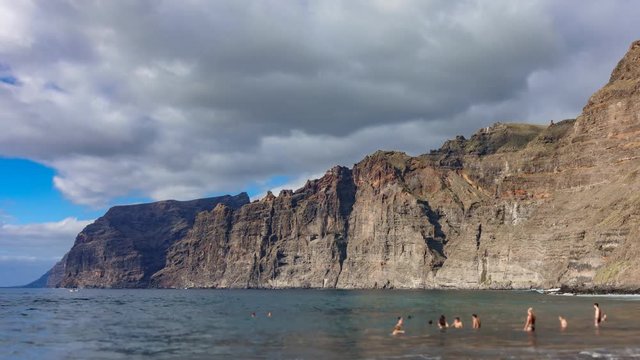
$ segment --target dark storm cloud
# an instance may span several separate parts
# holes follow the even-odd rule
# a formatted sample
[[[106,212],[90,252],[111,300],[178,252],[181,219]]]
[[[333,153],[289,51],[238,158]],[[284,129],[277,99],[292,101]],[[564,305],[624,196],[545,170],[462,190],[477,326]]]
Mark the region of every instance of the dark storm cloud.
[[[445,139],[499,121],[541,122],[576,116],[589,94],[602,85],[632,39],[639,36],[639,6],[629,1],[520,2],[506,1],[327,1],[315,2],[283,1],[37,1],[33,3],[0,2],[0,58],[3,74],[21,80],[20,87],[0,84],[0,149],[0,155],[27,157],[56,168],[55,186],[74,202],[97,205],[134,191],[155,198],[188,198],[215,192],[236,192],[277,175],[301,176],[315,174],[336,163],[349,165],[378,148],[397,149],[416,154],[438,146]]]
[[[114,47],[127,54],[127,60],[136,59],[146,65],[150,57],[156,61],[156,66],[148,69],[156,76],[165,78],[167,86],[137,89],[145,99],[150,91],[165,104],[178,107],[214,108],[225,112],[235,121],[265,124],[261,133],[281,133],[292,128],[320,134],[344,135],[366,126],[449,116],[465,110],[470,104],[498,100],[525,86],[528,73],[553,62],[555,57],[554,38],[547,20],[530,14],[540,12],[534,6],[520,10],[511,5],[482,6],[469,2],[456,6],[413,5],[393,10],[363,4],[346,4],[305,9],[289,2],[224,5],[206,13],[160,2],[141,17],[134,10],[121,16],[90,16],[128,36],[113,37]],[[181,79],[173,79],[166,73],[181,65],[190,69],[189,74]],[[112,14],[112,9],[99,13]]]

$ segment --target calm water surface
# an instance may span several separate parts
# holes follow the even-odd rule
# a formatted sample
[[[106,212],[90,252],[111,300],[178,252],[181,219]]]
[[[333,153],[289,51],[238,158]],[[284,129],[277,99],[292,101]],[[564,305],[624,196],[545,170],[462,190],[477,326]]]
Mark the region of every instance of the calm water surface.
[[[65,289],[0,289],[0,358],[17,359],[258,359],[266,358],[309,359],[339,358],[346,359],[531,358],[640,358],[640,297],[572,297],[541,295],[533,292],[481,291],[413,291],[239,290],[82,290],[73,293]],[[450,320],[459,315],[465,324],[466,329],[449,329],[444,333],[427,321],[435,320],[443,313]],[[521,331],[529,305],[534,307],[538,317],[536,335],[530,335]],[[593,301],[599,301],[609,320],[597,331],[593,327]],[[406,335],[395,337],[389,335],[398,315],[404,315]],[[470,329],[472,312],[480,315],[483,327],[478,332]],[[563,332],[559,330],[557,315],[566,316],[570,328]],[[265,316],[270,310],[272,318]]]

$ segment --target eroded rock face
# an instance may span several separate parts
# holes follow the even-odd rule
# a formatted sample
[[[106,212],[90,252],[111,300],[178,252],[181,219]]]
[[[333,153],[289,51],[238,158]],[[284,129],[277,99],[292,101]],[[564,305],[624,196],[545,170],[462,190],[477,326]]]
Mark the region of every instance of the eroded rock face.
[[[437,189],[441,186],[438,174],[423,173],[420,180],[414,182],[413,178],[420,169],[412,167],[411,158],[401,153],[387,153],[379,152],[368,157],[354,167],[354,182],[357,189],[354,206],[349,218],[348,243],[343,270],[337,285],[342,288],[374,288],[399,287],[414,288],[425,287],[432,281],[436,271],[444,261],[443,248],[446,238],[440,222],[440,216],[430,205],[428,201],[417,196],[407,187],[407,183],[414,183],[420,187]]]
[[[495,287],[534,287],[566,285],[579,288],[637,288],[640,283],[640,243],[638,239],[640,224],[640,179],[638,175],[640,168],[640,42],[634,42],[629,51],[615,69],[608,84],[592,96],[579,117],[574,121],[568,121],[550,126],[520,151],[477,158],[467,155],[463,159],[469,178],[494,196],[479,203],[457,235],[452,237],[447,249],[448,258],[438,275],[437,282],[442,286]],[[474,232],[479,238],[475,253],[472,240]]]
[[[250,202],[246,193],[235,196],[228,196],[188,201],[163,201],[154,203],[113,207],[103,216],[85,228],[77,237],[74,245],[67,255],[64,264],[64,276],[57,286],[68,287],[144,287],[148,286],[151,276],[165,266],[167,249],[176,241],[184,237],[193,224],[197,214],[221,204],[236,208]]]
[[[342,167],[335,167],[326,173],[321,179],[310,181],[296,192],[284,191],[277,197],[270,193],[263,199],[236,209],[220,205],[210,212],[199,214],[194,227],[185,238],[174,245],[170,251],[167,261],[167,266],[154,277],[154,285],[165,287],[335,287],[346,255],[349,214],[354,203],[355,188],[350,169]]]
[[[516,124],[498,124],[481,130],[469,139],[459,137],[444,144],[441,149],[414,158],[398,152],[376,152],[351,168],[336,167],[297,190],[271,194],[259,201],[243,204],[249,200],[219,201],[216,207],[189,210],[189,216],[159,205],[124,212],[112,211],[81,232],[66,261],[62,286],[246,287],[433,288],[516,288],[568,286],[581,288],[640,289],[640,78],[640,42],[635,42],[615,69],[608,84],[592,96],[579,117],[547,126]]]

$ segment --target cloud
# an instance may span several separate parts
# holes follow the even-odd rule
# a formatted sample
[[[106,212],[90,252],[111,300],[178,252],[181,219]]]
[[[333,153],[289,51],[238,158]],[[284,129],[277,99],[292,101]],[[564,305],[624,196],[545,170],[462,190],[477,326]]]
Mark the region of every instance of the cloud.
[[[67,218],[58,222],[53,222],[26,224],[19,225],[11,224],[0,224],[0,261],[7,261],[30,262],[39,261],[54,262],[60,259],[66,253],[73,243],[77,234],[86,226],[92,222],[92,220],[79,220],[75,218]]]
[[[0,2],[0,47],[4,49],[8,48],[25,47],[31,45],[31,40],[29,28],[29,17],[33,9],[33,4],[29,2],[23,2],[17,3],[6,1]]]
[[[499,121],[547,122],[577,115],[589,94],[601,86],[639,29],[640,5],[633,2],[535,1],[326,1],[319,2],[267,1],[207,2],[197,1],[75,2],[59,0],[23,3],[0,1],[0,77],[19,80],[19,86],[0,81],[0,155],[29,158],[57,169],[54,185],[75,203],[101,206],[120,196],[138,194],[156,199],[197,197],[213,193],[235,192],[278,175],[294,178],[320,173],[335,164],[350,165],[378,148],[395,149],[417,154],[439,146],[444,139]]]
[[[56,262],[60,260],[73,244],[76,236],[84,227],[93,222],[92,220],[79,220],[75,218],[67,218],[57,222],[34,223],[17,225],[2,223],[2,217],[0,217],[0,286],[20,286],[35,280],[51,268]]]

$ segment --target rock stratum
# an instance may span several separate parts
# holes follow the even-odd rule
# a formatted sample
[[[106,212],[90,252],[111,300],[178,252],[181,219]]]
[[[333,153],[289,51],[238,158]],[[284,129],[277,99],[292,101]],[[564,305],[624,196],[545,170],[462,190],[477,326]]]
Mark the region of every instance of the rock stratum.
[[[336,288],[467,288],[496,289],[566,287],[581,289],[639,289],[640,281],[640,42],[635,42],[613,72],[609,82],[591,97],[579,117],[546,126],[523,124],[497,124],[480,130],[469,139],[458,137],[430,153],[414,157],[398,152],[376,152],[350,168],[337,166],[294,192],[287,190],[250,203],[246,194],[185,202],[171,201],[113,208],[79,234],[73,247],[60,263],[40,280],[40,285],[69,287]]]

